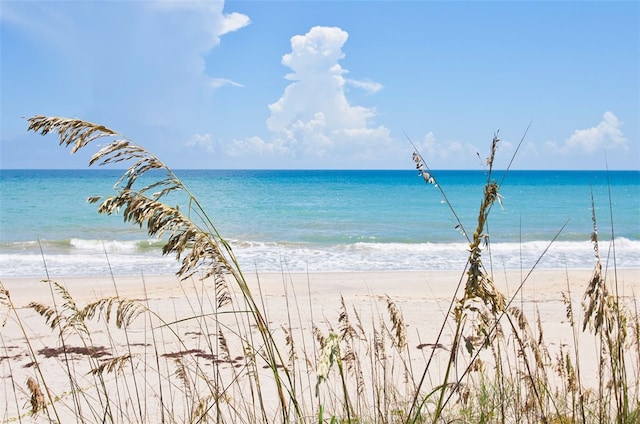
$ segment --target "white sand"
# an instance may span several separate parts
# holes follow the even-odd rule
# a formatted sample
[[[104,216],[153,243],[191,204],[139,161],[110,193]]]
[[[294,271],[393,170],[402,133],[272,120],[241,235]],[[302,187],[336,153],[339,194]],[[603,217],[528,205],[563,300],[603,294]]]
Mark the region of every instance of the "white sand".
[[[339,332],[340,296],[344,298],[352,324],[357,320],[356,311],[366,331],[382,322],[391,329],[387,307],[387,295],[401,309],[407,327],[408,345],[412,351],[413,372],[418,378],[426,360],[426,349],[416,349],[419,344],[434,343],[462,274],[458,272],[379,272],[260,274],[259,281],[255,275],[246,275],[256,299],[261,292],[269,323],[275,335],[281,338],[284,351],[285,328],[290,328],[300,350],[312,356],[314,352],[311,322],[326,336],[330,329]],[[157,383],[148,368],[155,368],[155,346],[165,358],[190,349],[202,353],[198,358],[204,364],[210,364],[213,351],[221,359],[224,355],[220,348],[208,346],[221,329],[226,336],[230,357],[239,359],[228,364],[229,372],[242,372],[245,353],[240,339],[234,340],[234,332],[247,327],[248,314],[219,315],[217,322],[211,315],[206,322],[211,328],[202,329],[202,320],[184,320],[202,313],[214,311],[211,284],[204,296],[201,284],[196,281],[180,282],[173,276],[127,277],[69,277],[55,279],[70,292],[79,307],[98,299],[113,296],[118,292],[121,297],[139,300],[171,326],[160,327],[158,318],[137,319],[127,333],[94,319],[90,325],[92,344],[105,354],[97,358],[96,362],[130,352],[125,346],[132,346],[133,354],[146,358],[135,372],[145,372],[140,396],[148,400],[159,396]],[[524,275],[519,271],[500,271],[495,277],[496,285],[508,297],[514,296],[514,304],[524,310],[535,332],[535,317],[539,314],[547,346],[574,345],[572,328],[568,324],[561,292],[570,294],[577,322],[581,322],[581,300],[592,270],[535,270],[518,290]],[[68,373],[64,363],[60,340],[40,316],[26,306],[32,301],[54,306],[50,285],[34,279],[5,277],[1,282],[9,292],[23,327],[32,346],[51,392],[62,397],[60,405],[70,401]],[[15,315],[10,313],[0,332],[0,405],[7,404],[6,408],[0,407],[0,422],[13,419],[27,410],[29,396],[25,384],[26,378],[39,376]],[[617,270],[618,293],[632,306],[640,291],[640,269]],[[579,333],[580,360],[583,369],[594,371],[597,364],[592,338]],[[91,367],[87,356],[77,352],[70,355],[77,364],[78,383],[84,391],[96,381],[86,374]],[[64,340],[68,347],[84,346],[78,336],[71,335]],[[447,347],[451,345],[451,329],[448,325],[439,343]],[[144,412],[149,422],[156,422],[159,411]],[[170,366],[160,365],[161,373],[171,376]],[[7,307],[0,304],[0,321],[5,319]],[[304,395],[313,403],[312,389],[307,388]],[[585,383],[592,382],[596,375],[583,375]],[[607,282],[614,282],[614,274],[609,272]],[[437,379],[441,370],[436,368],[432,377]],[[231,392],[230,397],[243,397],[241,393]],[[56,303],[59,308],[63,300],[56,295]],[[446,351],[442,350],[441,359],[447,359]],[[243,303],[236,298],[235,305]],[[308,381],[315,382],[315,375]]]

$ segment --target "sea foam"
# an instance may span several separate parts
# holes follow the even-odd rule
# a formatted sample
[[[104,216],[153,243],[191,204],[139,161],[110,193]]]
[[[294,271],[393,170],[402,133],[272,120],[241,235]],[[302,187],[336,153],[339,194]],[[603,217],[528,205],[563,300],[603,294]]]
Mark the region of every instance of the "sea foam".
[[[249,271],[271,272],[368,271],[463,270],[466,265],[469,246],[465,243],[360,243],[328,245],[323,244],[232,241],[231,245],[243,269]],[[112,273],[119,275],[168,274],[176,272],[180,265],[173,256],[162,256],[161,251],[161,242],[156,240],[126,241],[109,241],[72,239],[68,245],[73,252],[44,248],[42,252],[22,249],[0,255],[0,266],[3,276],[43,276],[48,272],[53,275],[100,275]],[[533,241],[520,243],[492,243],[483,247],[482,256],[485,266],[500,269],[566,268],[592,269],[596,262],[593,243],[586,241]],[[616,267],[631,268],[640,265],[640,242],[621,238],[615,240],[615,244],[608,241],[602,241],[599,246],[602,262],[613,267],[614,247]]]

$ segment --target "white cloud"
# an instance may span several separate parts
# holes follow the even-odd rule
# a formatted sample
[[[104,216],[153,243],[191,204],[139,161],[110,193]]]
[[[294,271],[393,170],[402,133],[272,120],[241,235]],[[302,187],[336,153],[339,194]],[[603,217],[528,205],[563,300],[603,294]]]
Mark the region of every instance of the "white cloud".
[[[378,91],[382,88],[380,84],[370,81],[345,80],[343,75],[349,71],[342,68],[338,62],[346,55],[341,50],[348,38],[348,33],[337,27],[324,27],[316,26],[304,35],[296,35],[291,38],[291,52],[283,56],[282,63],[293,71],[284,77],[291,81],[280,98],[269,106],[271,114],[267,121],[267,126],[272,136],[270,141],[263,143],[272,145],[271,152],[279,152],[295,157],[317,158],[354,157],[364,157],[371,154],[373,149],[384,147],[391,142],[388,129],[382,126],[375,126],[370,120],[377,115],[374,109],[351,105],[345,95],[345,85],[349,84],[372,93]],[[250,142],[236,140],[229,150],[237,152],[240,146],[247,147],[256,145]],[[259,151],[266,151],[265,146],[258,144]]]
[[[456,140],[452,140],[441,142],[437,140],[433,132],[428,132],[421,142],[416,143],[417,148],[429,167],[435,169],[452,166],[457,167],[463,166],[471,160],[477,165],[477,155],[478,150],[474,145],[467,143],[463,143]]]
[[[233,157],[238,157],[245,156],[249,159],[255,159],[259,156],[263,155],[282,154],[286,155],[288,154],[287,150],[280,144],[266,141],[260,137],[256,136],[252,136],[244,139],[235,139],[226,149],[226,154]]]
[[[197,95],[198,87],[214,89],[224,85],[242,86],[227,78],[215,77],[208,74],[205,64],[205,56],[220,43],[221,37],[230,32],[236,31],[251,23],[247,16],[237,13],[225,14],[223,1],[174,1],[151,2],[140,19],[145,31],[129,41],[136,47],[134,54],[156,68],[153,73],[159,73],[170,85],[189,86],[190,94]]]
[[[209,80],[209,84],[210,88],[216,89],[225,86],[243,87],[245,86],[241,84],[229,79],[225,78],[210,78]]]
[[[350,79],[346,79],[346,83],[362,89],[372,94],[378,92],[383,88],[382,84],[371,81],[365,80],[367,81],[362,81]]]
[[[191,139],[185,142],[185,146],[191,148],[195,148],[207,151],[207,152],[211,153],[215,152],[215,147],[213,138],[213,134],[207,133],[205,134],[194,134]]]
[[[544,150],[547,152],[558,153],[556,152],[560,151],[560,147],[558,147],[558,144],[552,140],[549,140],[544,143]]]
[[[443,169],[447,168],[458,169],[484,169],[487,165],[487,159],[490,153],[491,139],[488,139],[486,144],[479,146],[475,144],[458,140],[451,140],[439,141],[436,137],[433,132],[428,132],[421,141],[414,141],[415,146],[429,167],[433,169]],[[499,141],[496,152],[494,163],[495,169],[505,168],[509,163],[514,153],[515,148],[512,142],[501,138],[498,133]]]
[[[204,42],[208,50],[219,43],[220,37],[228,33],[236,31],[250,24],[250,18],[243,14],[235,12],[227,14],[223,12],[224,5],[224,1],[195,1],[173,0],[162,0],[160,1],[150,2],[149,6],[153,9],[166,12],[174,16],[183,13],[182,17],[187,17],[190,23],[195,26],[186,26],[190,33],[199,32],[208,34],[208,37],[200,38]]]
[[[245,15],[240,13],[234,12],[234,13],[223,15],[223,23],[221,33],[218,35],[223,35],[232,32],[236,31],[246,26],[250,23],[249,17]]]
[[[52,74],[64,75],[57,80],[61,91],[83,85],[85,105],[76,100],[77,115],[96,116],[121,128],[125,122],[161,128],[180,122],[186,127],[206,120],[212,114],[209,103],[211,92],[224,85],[242,86],[224,76],[211,75],[204,59],[220,42],[222,36],[250,24],[248,16],[238,13],[224,13],[224,1],[190,1],[166,0],[132,2],[54,2],[16,2],[11,5],[11,14],[2,19],[18,26],[56,59],[50,66]]]
[[[562,152],[567,153],[577,151],[589,153],[610,147],[627,149],[627,140],[620,128],[622,124],[612,112],[608,111],[604,113],[602,121],[596,126],[587,129],[575,130],[571,136],[566,140],[564,145],[560,149]]]
[[[520,155],[521,157],[530,158],[536,158],[540,156],[539,150],[534,142],[526,142],[521,149]]]

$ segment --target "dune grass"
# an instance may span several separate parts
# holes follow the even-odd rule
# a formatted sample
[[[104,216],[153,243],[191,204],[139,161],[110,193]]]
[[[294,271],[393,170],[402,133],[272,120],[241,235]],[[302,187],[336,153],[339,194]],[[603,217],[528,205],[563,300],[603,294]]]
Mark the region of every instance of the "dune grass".
[[[258,274],[250,279],[258,284],[250,285],[231,248],[193,194],[159,158],[109,128],[80,120],[37,116],[29,119],[29,130],[42,134],[57,133],[61,144],[75,152],[98,140],[109,142],[91,158],[89,165],[126,164],[127,168],[111,196],[89,198],[103,214],[121,214],[124,220],[145,229],[151,237],[164,237],[163,254],[174,254],[179,264],[176,282],[183,294],[178,300],[189,315],[159,309],[159,304],[151,295],[140,299],[118,295],[119,285],[113,276],[114,295],[80,305],[65,286],[47,277],[44,282],[50,291],[50,303],[31,302],[26,309],[14,304],[9,291],[0,281],[0,304],[4,326],[13,326],[21,335],[22,350],[29,356],[29,376],[24,382],[12,365],[11,347],[0,332],[0,356],[5,392],[0,399],[0,422],[219,423],[293,422],[306,423],[429,423],[452,422],[516,423],[632,423],[640,420],[638,372],[640,368],[640,324],[636,299],[620,296],[614,259],[611,273],[602,261],[594,206],[592,239],[595,255],[593,277],[586,282],[582,305],[577,308],[568,283],[563,295],[568,323],[574,336],[574,345],[558,345],[544,333],[539,312],[528,316],[516,297],[535,268],[525,271],[516,291],[508,297],[497,288],[491,271],[486,269],[483,260],[491,254],[487,225],[492,207],[500,200],[500,183],[493,179],[493,163],[499,140],[495,135],[487,161],[487,178],[481,198],[476,228],[469,234],[458,219],[459,229],[469,242],[468,266],[460,273],[458,288],[433,339],[416,341],[416,335],[408,332],[422,324],[405,322],[401,308],[390,296],[370,303],[368,308],[356,307],[339,298],[336,317],[322,317],[311,302],[311,296],[283,270],[282,277],[286,308],[284,323],[273,325]],[[413,157],[420,175],[438,190],[451,208],[443,188],[417,150]],[[29,324],[35,314],[51,334],[44,347]],[[596,385],[588,385],[582,375],[591,367],[597,366]],[[169,206],[178,192],[185,196],[187,207]],[[594,351],[597,363],[584,363],[585,345]]]

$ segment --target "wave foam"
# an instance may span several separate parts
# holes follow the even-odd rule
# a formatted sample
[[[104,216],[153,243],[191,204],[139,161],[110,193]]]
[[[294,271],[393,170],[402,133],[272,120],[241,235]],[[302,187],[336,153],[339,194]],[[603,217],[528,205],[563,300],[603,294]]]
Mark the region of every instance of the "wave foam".
[[[465,267],[468,255],[468,245],[464,243],[394,243],[360,242],[334,245],[248,241],[235,241],[230,242],[242,267],[246,270],[279,272],[283,269],[290,271],[363,271],[461,270]],[[117,275],[158,274],[168,274],[176,272],[179,267],[173,256],[166,257],[161,255],[162,240],[112,241],[72,239],[62,243],[45,243],[43,249],[48,271],[53,275],[93,275],[108,274],[111,268]],[[557,241],[552,243],[544,240],[520,243],[493,243],[481,253],[487,267],[490,262],[494,267],[511,269],[550,268],[593,268],[596,259],[592,243],[585,241]],[[38,243],[22,242],[9,247],[2,245],[0,251],[0,266],[3,276],[41,276],[46,274]],[[640,265],[640,241],[621,238],[615,240],[616,266],[622,268],[632,268]],[[606,241],[599,243],[603,262],[612,257],[612,243]]]

